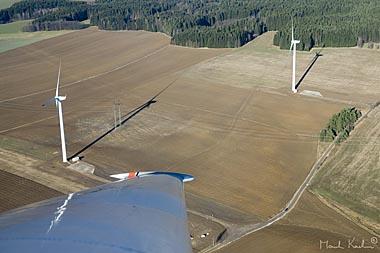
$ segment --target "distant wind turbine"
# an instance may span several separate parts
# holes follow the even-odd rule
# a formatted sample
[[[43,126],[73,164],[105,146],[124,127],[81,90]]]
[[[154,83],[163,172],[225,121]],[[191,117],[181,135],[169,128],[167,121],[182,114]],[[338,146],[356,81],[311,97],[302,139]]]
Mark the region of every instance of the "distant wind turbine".
[[[56,91],[55,97],[54,97],[50,99],[45,103],[41,106],[45,106],[55,101],[56,105],[56,106],[58,109],[58,113],[60,129],[61,142],[62,150],[62,158],[63,162],[67,163],[68,162],[66,152],[66,145],[65,140],[64,127],[62,110],[62,106],[61,102],[65,100],[66,98],[66,96],[59,96],[58,93],[60,81],[61,69],[61,62],[60,62],[58,75]]]
[[[296,65],[296,45],[301,42],[299,40],[294,40],[294,31],[293,18],[292,21],[292,38],[291,42],[290,51],[291,51],[293,47],[293,65],[292,82],[292,91],[293,93],[297,93],[295,77]]]

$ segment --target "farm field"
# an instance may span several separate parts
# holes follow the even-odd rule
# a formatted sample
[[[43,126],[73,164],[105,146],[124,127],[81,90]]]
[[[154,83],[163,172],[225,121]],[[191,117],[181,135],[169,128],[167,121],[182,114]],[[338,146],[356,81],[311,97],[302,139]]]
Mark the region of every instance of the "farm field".
[[[297,52],[297,63],[296,80],[300,79],[311,62],[316,52],[320,52],[322,54],[299,86],[299,91],[306,90],[320,91],[323,96],[343,100],[347,102],[367,103],[369,101],[377,101],[377,94],[380,90],[377,84],[378,80],[376,74],[380,68],[380,64],[377,59],[380,55],[380,51],[363,48],[316,48],[309,52]],[[289,86],[287,84],[291,82],[292,60],[287,50],[280,50],[276,47],[272,45],[273,37],[276,32],[267,32],[250,43],[236,50],[233,54],[229,54],[218,57],[192,67],[183,75],[192,77],[196,76],[197,79],[210,79],[217,83],[231,86],[246,87],[250,87],[254,86],[260,89],[275,92]]]
[[[13,4],[20,1],[21,0],[4,0],[0,1],[0,9],[4,9],[9,7]]]
[[[43,185],[36,183],[33,181],[15,175],[4,171],[0,170],[0,178],[1,182],[0,187],[1,194],[0,201],[0,212],[6,211],[22,206],[54,197],[61,196],[62,194]]]
[[[380,235],[380,187],[379,176],[380,176],[378,155],[379,151],[379,139],[380,123],[379,125],[380,112],[380,108],[375,108],[367,117],[364,122],[356,128],[348,140],[342,143],[336,153],[327,160],[322,168],[322,170],[315,179],[312,185],[312,189],[323,196],[327,197],[355,212],[355,216],[360,222],[370,226]]]
[[[25,157],[34,156],[43,161],[45,171],[50,164],[59,164],[60,158],[59,130],[54,106],[40,107],[43,103],[54,95],[59,62],[63,62],[60,94],[67,95],[63,108],[69,156],[80,155],[84,161],[96,165],[95,175],[108,179],[108,175],[128,171],[149,171],[153,170],[176,171],[195,175],[195,181],[186,185],[187,204],[191,210],[233,223],[244,224],[262,222],[282,210],[305,178],[317,157],[319,132],[326,124],[331,115],[345,107],[354,105],[365,108],[368,103],[376,102],[376,72],[369,71],[362,82],[363,89],[356,91],[356,86],[347,83],[343,73],[330,71],[342,60],[360,52],[370,59],[362,69],[366,71],[375,65],[376,52],[363,49],[325,50],[299,88],[315,90],[324,94],[322,99],[290,93],[290,59],[287,54],[270,45],[274,33],[266,34],[244,47],[236,50],[218,49],[194,49],[169,45],[170,38],[165,35],[140,31],[112,32],[90,28],[35,43],[31,45],[0,53],[0,116],[0,137],[15,140],[12,144],[0,141],[0,148],[16,151],[20,149]],[[306,235],[314,239],[330,228],[329,222],[315,220],[311,211],[302,214],[307,218],[296,224],[282,223],[259,232],[267,241],[272,232],[289,243],[289,235],[299,226],[309,223],[312,231]],[[313,57],[313,53],[299,53],[298,76],[302,74]],[[314,199],[302,202],[307,210],[318,204],[321,211],[315,211],[316,216],[327,211],[324,206]],[[123,123],[121,127],[106,134],[115,124],[114,116],[120,113]],[[347,220],[342,218],[341,223],[361,235],[365,233]],[[356,67],[357,58],[344,61],[348,69]],[[359,72],[347,71],[357,82],[361,81]],[[332,238],[340,238],[343,233],[340,229]],[[304,235],[299,234],[299,241],[309,240]],[[46,150],[43,155],[34,149]],[[307,242],[305,248],[315,247]],[[340,216],[329,209],[332,215]]]
[[[13,67],[5,60],[0,62],[5,90],[1,94],[3,122],[0,131],[15,138],[26,139],[36,144],[57,145],[55,111],[53,107],[43,108],[39,106],[53,94],[57,68],[60,58],[63,62],[62,69],[61,92],[69,97],[64,106],[68,148],[72,155],[108,130],[113,124],[112,104],[120,100],[123,115],[146,102],[170,84],[172,85],[157,98],[155,103],[142,111],[122,127],[82,153],[86,161],[97,165],[97,174],[103,176],[128,170],[151,170],[156,168],[193,174],[198,179],[186,188],[193,193],[244,211],[253,215],[253,219],[265,219],[284,206],[306,175],[314,160],[318,141],[314,136],[332,114],[344,105],[300,96],[291,97],[284,88],[280,95],[240,87],[215,84],[212,79],[208,82],[202,79],[198,81],[181,75],[188,67],[228,51],[224,50],[191,49],[167,45],[170,40],[166,36],[143,32],[107,32],[91,29],[86,31],[65,35],[65,44],[60,37],[4,54],[4,59],[9,57]],[[112,41],[121,41],[104,50],[99,50],[100,46]],[[28,118],[27,122],[15,124],[14,115],[20,120]],[[37,122],[18,129],[13,128],[32,122]],[[129,40],[120,40],[129,35],[135,36]],[[32,84],[26,81],[27,77],[32,80]],[[161,39],[150,40],[153,36]],[[76,57],[82,51],[82,57]],[[46,73],[37,70],[45,69]],[[26,74],[17,75],[20,71]],[[119,69],[120,65],[128,65]]]
[[[25,21],[11,22],[13,23],[4,24],[0,24],[0,34],[5,34],[20,33],[22,32],[22,28],[28,24],[28,23],[32,21],[33,20],[23,20]]]
[[[221,250],[215,251],[219,253],[234,253],[243,252],[247,253],[260,252],[278,252],[278,248],[283,252],[292,252],[296,253],[309,252],[313,253],[320,252],[333,252],[337,251],[352,252],[380,252],[380,248],[378,243],[370,243],[376,240],[374,235],[359,227],[357,225],[346,219],[325,205],[314,195],[309,192],[306,192],[294,210],[280,222],[270,227],[252,234],[240,240],[235,242]],[[349,248],[349,241],[354,245],[361,245],[363,239],[366,246],[374,247],[369,249]],[[344,250],[338,249],[326,249],[326,242],[333,246],[337,246],[340,240]]]
[[[0,52],[8,51],[9,50],[28,45],[36,42],[54,37],[68,33],[73,32],[64,30],[62,31],[55,31],[29,32],[22,32],[22,28],[32,20],[26,20],[22,21],[5,24],[0,24]]]

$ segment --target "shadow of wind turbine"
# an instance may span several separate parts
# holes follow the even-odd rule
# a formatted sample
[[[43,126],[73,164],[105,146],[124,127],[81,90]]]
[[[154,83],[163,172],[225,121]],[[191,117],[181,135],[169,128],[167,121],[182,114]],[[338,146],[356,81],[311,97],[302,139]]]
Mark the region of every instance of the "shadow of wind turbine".
[[[68,158],[70,160],[81,155],[83,152],[87,150],[98,142],[104,138],[119,127],[123,125],[127,122],[133,118],[145,109],[150,107],[153,104],[159,102],[155,99],[164,92],[171,86],[174,84],[177,79],[177,78],[174,80],[168,85],[145,103],[137,107],[121,117],[122,118],[121,123],[120,123],[115,126],[114,126],[107,131],[105,133],[98,137],[90,143],[88,144],[80,150]]]
[[[322,48],[318,53],[317,51],[311,62],[309,63],[307,68],[306,69],[306,70],[301,77],[297,83],[295,87],[296,89],[297,90],[303,81],[304,79],[310,71],[318,59],[320,57],[324,55],[321,54]]]

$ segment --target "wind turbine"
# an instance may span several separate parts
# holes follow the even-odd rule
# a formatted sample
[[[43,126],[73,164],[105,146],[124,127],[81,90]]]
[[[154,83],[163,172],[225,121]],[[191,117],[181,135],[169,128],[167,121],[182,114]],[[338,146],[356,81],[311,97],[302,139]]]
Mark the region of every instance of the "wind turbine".
[[[292,37],[290,51],[291,51],[293,47],[293,65],[292,82],[292,91],[293,93],[297,93],[296,85],[295,80],[296,62],[296,45],[301,42],[299,40],[294,40],[294,31],[293,18],[292,21]]]
[[[59,96],[58,93],[60,81],[61,69],[61,62],[60,62],[58,75],[56,91],[55,97],[54,97],[50,99],[45,103],[41,106],[45,106],[55,101],[56,105],[56,106],[58,109],[58,113],[60,129],[60,133],[62,150],[62,158],[63,162],[67,163],[68,162],[66,152],[66,145],[65,140],[64,127],[62,109],[62,104],[61,104],[66,98],[66,96]]]

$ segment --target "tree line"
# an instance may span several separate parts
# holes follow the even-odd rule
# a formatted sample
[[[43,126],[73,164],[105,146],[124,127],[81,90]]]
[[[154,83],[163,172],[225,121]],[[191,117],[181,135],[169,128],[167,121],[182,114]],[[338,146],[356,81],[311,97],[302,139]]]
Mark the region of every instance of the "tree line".
[[[335,140],[338,144],[348,138],[350,133],[354,128],[355,123],[362,115],[360,110],[354,107],[350,107],[352,108],[347,108],[336,114],[330,119],[328,124],[326,128],[322,129],[320,133],[320,141],[327,142],[331,142]]]
[[[37,31],[73,29],[81,29],[89,26],[79,22],[88,19],[88,7],[87,3],[78,1],[74,2],[65,0],[25,0],[14,4],[9,8],[0,10],[0,24],[18,21],[20,20],[35,19],[22,30],[24,31],[32,32]]]
[[[358,43],[375,42],[380,42],[380,1],[366,0],[359,1],[353,0],[294,0],[290,1],[278,0],[144,0],[97,0],[92,4],[78,1],[74,2],[67,0],[24,0],[4,10],[0,10],[0,23],[5,23],[23,19],[34,19],[34,27],[40,29],[57,29],[56,25],[50,26],[43,23],[66,22],[79,22],[89,18],[91,24],[107,30],[144,30],[165,33],[172,37],[172,44],[196,47],[239,47],[249,42],[259,35],[269,30],[277,30],[273,43],[284,49],[290,47],[291,31],[291,18],[295,22],[295,38],[301,40],[298,50],[309,50],[314,47],[354,46]]]

